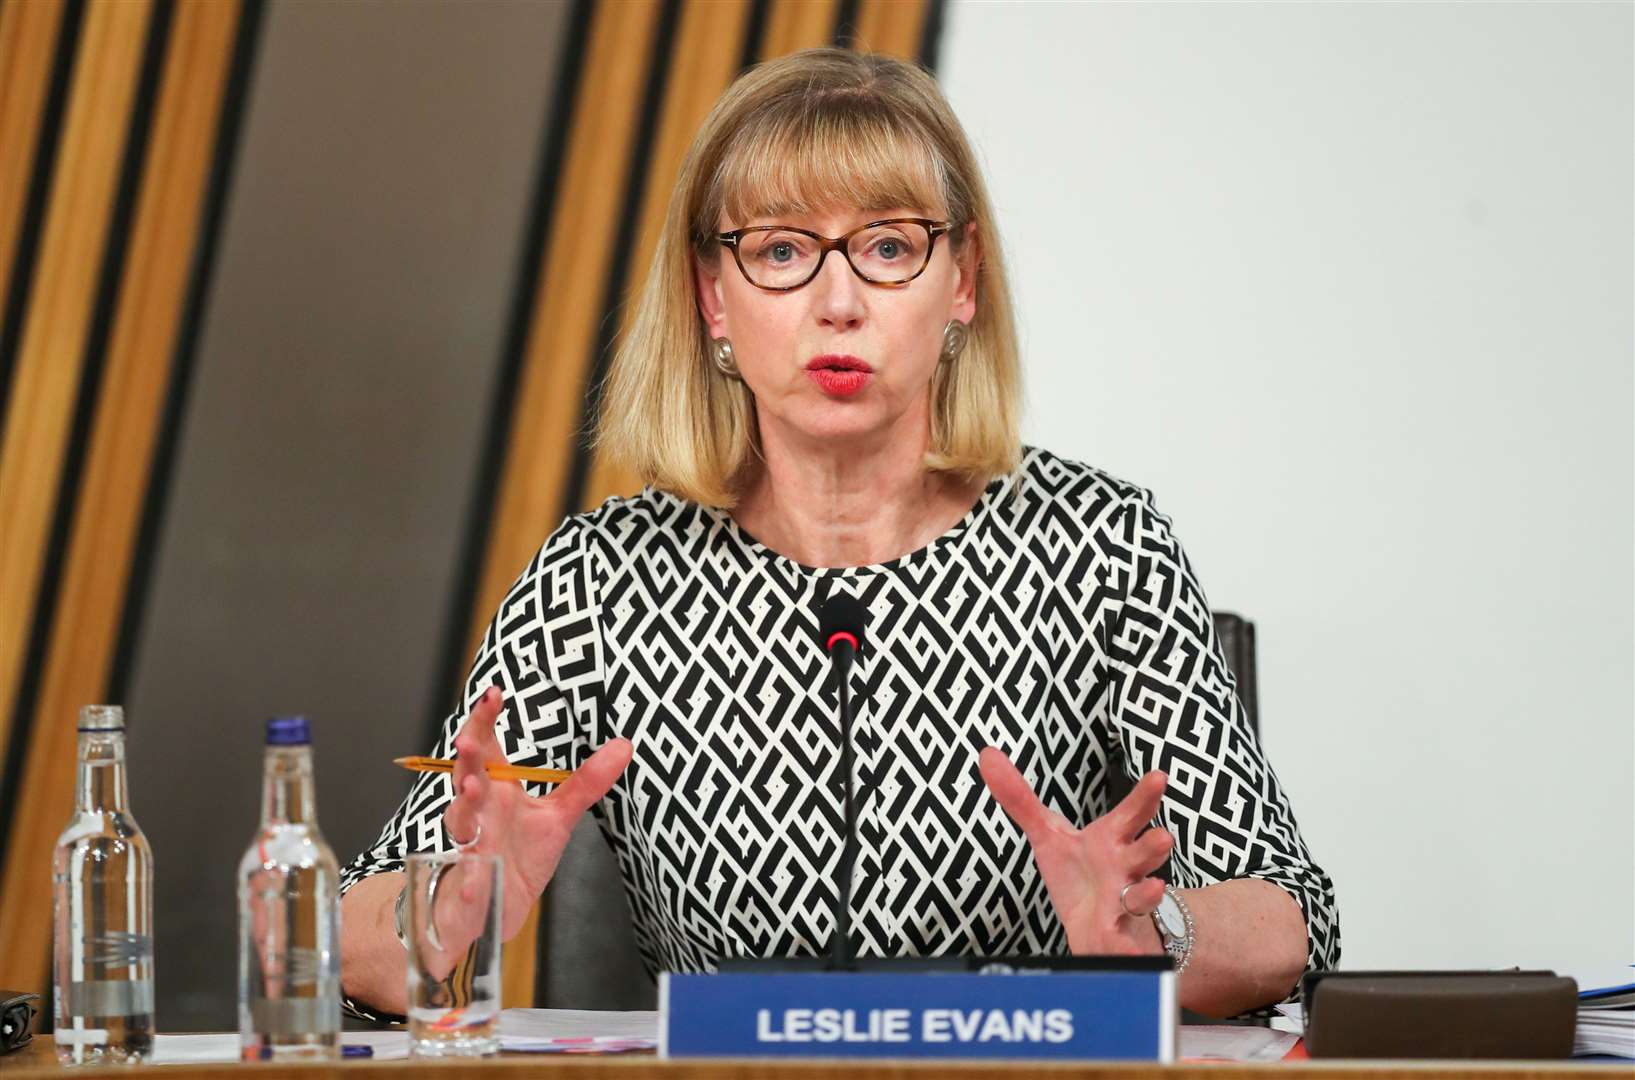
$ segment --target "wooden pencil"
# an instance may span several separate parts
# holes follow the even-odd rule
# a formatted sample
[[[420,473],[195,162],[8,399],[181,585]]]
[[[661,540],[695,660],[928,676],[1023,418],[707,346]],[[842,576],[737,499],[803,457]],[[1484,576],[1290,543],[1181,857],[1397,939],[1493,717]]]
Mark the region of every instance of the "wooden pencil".
[[[485,770],[490,777],[497,780],[514,780],[544,783],[562,783],[572,775],[571,771],[546,768],[526,767],[491,762]],[[394,763],[406,769],[421,772],[453,772],[454,764],[453,760],[419,756],[394,758]]]

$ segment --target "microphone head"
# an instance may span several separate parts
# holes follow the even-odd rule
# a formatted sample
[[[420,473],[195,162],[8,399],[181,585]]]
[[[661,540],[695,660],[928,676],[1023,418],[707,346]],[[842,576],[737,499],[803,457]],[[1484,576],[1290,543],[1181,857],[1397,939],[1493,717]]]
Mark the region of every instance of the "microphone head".
[[[860,655],[863,650],[865,614],[862,604],[856,597],[842,593],[833,593],[824,600],[820,609],[820,624],[819,641],[826,652],[831,651],[838,637],[843,640],[842,634],[850,636],[856,654]]]

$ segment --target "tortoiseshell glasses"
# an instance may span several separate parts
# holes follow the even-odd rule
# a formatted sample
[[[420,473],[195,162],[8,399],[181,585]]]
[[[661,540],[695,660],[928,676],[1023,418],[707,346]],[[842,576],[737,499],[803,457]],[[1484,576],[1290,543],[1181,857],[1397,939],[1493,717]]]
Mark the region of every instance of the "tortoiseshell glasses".
[[[766,291],[784,292],[800,288],[815,279],[829,251],[840,251],[855,274],[868,283],[886,286],[904,285],[918,277],[928,265],[938,236],[950,232],[951,223],[917,218],[894,218],[868,223],[842,236],[829,238],[808,230],[782,225],[751,226],[721,233],[718,241],[732,250],[739,269],[751,284]]]

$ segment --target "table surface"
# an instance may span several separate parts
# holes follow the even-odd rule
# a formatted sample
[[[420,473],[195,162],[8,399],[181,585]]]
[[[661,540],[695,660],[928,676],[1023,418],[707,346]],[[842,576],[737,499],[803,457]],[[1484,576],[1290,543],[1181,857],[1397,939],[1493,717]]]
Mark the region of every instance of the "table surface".
[[[1199,1064],[979,1062],[856,1060],[660,1060],[646,1053],[603,1056],[506,1054],[490,1059],[452,1061],[402,1060],[394,1061],[350,1060],[335,1064],[236,1063],[158,1066],[165,1073],[176,1070],[195,1080],[255,1072],[258,1080],[311,1079],[321,1069],[342,1069],[351,1080],[369,1080],[375,1076],[406,1080],[407,1072],[424,1071],[431,1080],[507,1080],[509,1072],[546,1070],[566,1080],[784,1080],[918,1080],[931,1076],[954,1075],[961,1080],[1017,1080],[1032,1077],[1058,1079],[1070,1075],[1095,1080],[1435,1080],[1561,1080],[1565,1076],[1608,1076],[1608,1064],[1561,1062],[1320,1062],[1304,1061],[1269,1064]],[[0,1058],[0,1074],[7,1080],[64,1076],[49,1036],[38,1036],[24,1051]],[[132,1076],[128,1067],[74,1068],[73,1076]],[[1626,1075],[1632,1066],[1615,1062],[1611,1067]]]

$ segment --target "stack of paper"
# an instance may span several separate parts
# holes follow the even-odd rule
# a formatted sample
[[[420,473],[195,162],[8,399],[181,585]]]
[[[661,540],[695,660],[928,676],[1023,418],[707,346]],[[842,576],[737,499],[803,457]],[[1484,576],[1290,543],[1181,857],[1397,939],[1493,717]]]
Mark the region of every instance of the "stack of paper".
[[[1574,1055],[1609,1055],[1635,1059],[1635,982],[1625,982],[1581,990],[1574,1044]],[[1626,970],[1621,977],[1627,980],[1630,973]]]
[[[159,1034],[155,1036],[152,1063],[158,1065],[232,1062],[240,1060],[241,1046],[239,1033],[205,1033],[201,1034]],[[380,1031],[376,1032],[345,1032],[342,1036],[347,1055],[364,1052],[361,1048],[368,1047],[367,1054],[377,1060],[392,1060],[408,1057],[408,1037],[405,1031]]]
[[[607,1011],[511,1008],[503,1011],[500,1020],[501,1048],[509,1052],[612,1053],[657,1049],[658,1013],[651,1011]]]
[[[1200,1061],[1272,1062],[1283,1059],[1298,1040],[1298,1034],[1263,1027],[1212,1025],[1180,1025],[1179,1030],[1179,1055],[1183,1060]]]
[[[500,1014],[500,1049],[510,1052],[547,1053],[589,1053],[604,1054],[657,1049],[658,1020],[655,1012],[614,1012],[548,1009],[506,1009]],[[237,1033],[205,1034],[160,1034],[155,1039],[154,1064],[174,1064],[237,1061],[241,1051]],[[402,1030],[347,1032],[342,1037],[348,1056],[363,1054],[380,1061],[408,1057],[408,1033]]]

